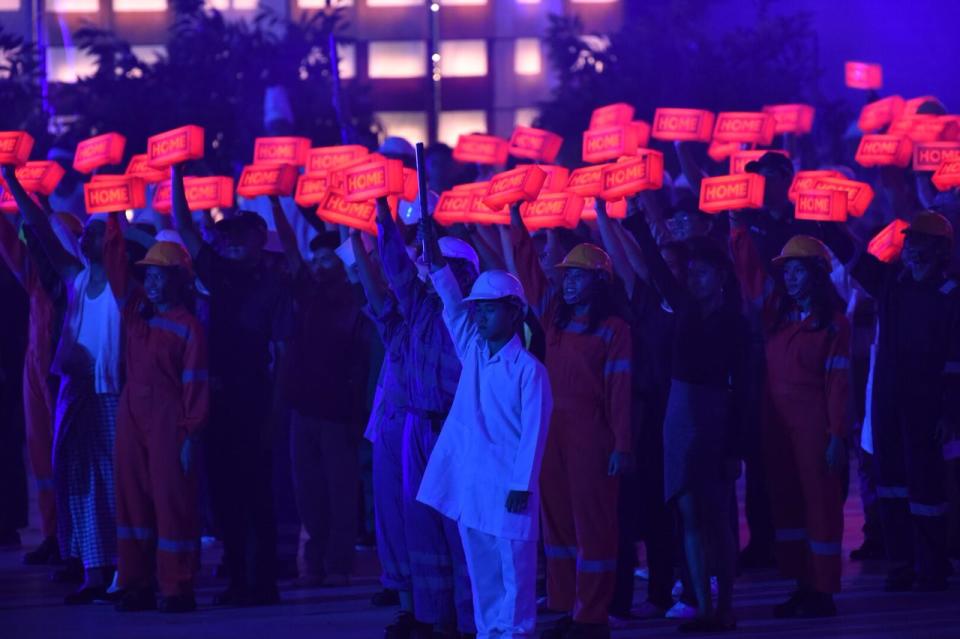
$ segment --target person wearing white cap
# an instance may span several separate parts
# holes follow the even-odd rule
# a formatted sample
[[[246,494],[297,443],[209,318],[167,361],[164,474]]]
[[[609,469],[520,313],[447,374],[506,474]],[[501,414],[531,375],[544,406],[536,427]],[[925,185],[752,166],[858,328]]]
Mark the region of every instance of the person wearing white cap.
[[[458,523],[471,582],[478,639],[532,637],[536,627],[536,542],[539,532],[539,475],[552,409],[552,396],[546,367],[524,348],[520,333],[527,306],[523,286],[515,276],[497,269],[480,274],[467,298],[462,295],[456,278],[438,249],[430,265],[433,284],[444,305],[443,318],[463,367],[454,400],[421,482],[418,499]],[[467,303],[475,304],[472,316]]]

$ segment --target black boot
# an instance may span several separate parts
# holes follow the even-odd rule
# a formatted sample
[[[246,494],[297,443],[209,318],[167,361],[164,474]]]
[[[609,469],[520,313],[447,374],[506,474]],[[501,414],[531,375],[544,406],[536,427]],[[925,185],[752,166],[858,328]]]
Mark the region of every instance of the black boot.
[[[773,610],[773,617],[780,619],[795,618],[799,616],[801,606],[809,591],[805,589],[801,588],[791,594],[787,601],[774,607]]]
[[[160,598],[156,608],[163,613],[181,613],[192,612],[196,610],[196,601],[193,595],[179,595]]]
[[[384,633],[384,639],[409,639],[411,636],[416,626],[416,622],[412,614],[407,611],[402,611],[398,613],[394,622],[386,627]]]
[[[155,610],[157,607],[156,595],[152,589],[144,588],[139,588],[126,591],[116,603],[115,608],[118,612],[135,612]]]
[[[867,538],[859,548],[852,550],[849,557],[853,561],[859,561],[880,560],[885,558],[885,549],[882,541]]]
[[[837,610],[832,594],[820,592],[812,591],[806,594],[801,603],[798,616],[804,618],[823,618],[836,616]]]
[[[74,557],[66,560],[64,567],[53,572],[50,577],[51,581],[55,583],[74,583],[79,584],[84,582],[84,569],[82,563]]]
[[[400,601],[398,592],[396,590],[388,589],[383,589],[383,590],[373,595],[370,602],[376,607],[390,607],[399,605]]]
[[[23,558],[24,565],[60,565],[62,562],[57,541],[55,537],[46,537],[37,548],[26,553]]]

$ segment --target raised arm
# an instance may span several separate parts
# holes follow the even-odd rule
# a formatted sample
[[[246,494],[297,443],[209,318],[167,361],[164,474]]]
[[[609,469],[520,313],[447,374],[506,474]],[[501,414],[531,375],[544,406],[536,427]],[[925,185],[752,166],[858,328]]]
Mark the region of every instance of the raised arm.
[[[749,231],[735,215],[731,215],[730,246],[736,277],[741,287],[742,297],[749,307],[756,311],[760,311],[772,290],[772,284],[755,243]]]
[[[444,257],[440,253],[435,223],[432,217],[426,216],[421,218],[421,234],[425,247],[425,259],[429,260],[427,265],[431,272],[431,278],[435,289],[443,304],[443,319],[455,348],[458,358],[462,361],[471,344],[475,342],[478,333],[475,324],[470,320],[469,313],[457,280]]]
[[[847,265],[850,274],[868,294],[877,299],[881,296],[885,283],[892,274],[895,267],[890,264],[885,263],[866,251],[865,247],[859,242],[854,237],[844,225],[838,224],[825,223],[821,225],[823,240],[841,263]]]
[[[502,254],[499,233],[496,227],[477,224],[471,225],[470,241],[477,251],[483,266],[483,270],[498,269],[505,269],[506,264]]]
[[[694,158],[692,145],[688,142],[675,142],[674,145],[683,174],[687,179],[694,194],[699,198],[701,181],[706,176]]]
[[[272,212],[277,233],[289,266],[291,273],[298,273],[303,265],[303,259],[301,255],[294,230],[286,216],[280,202],[279,197],[271,195],[270,200]]]
[[[124,309],[131,299],[129,287],[131,281],[125,244],[119,218],[120,212],[114,212],[109,214],[107,222],[107,228],[104,239],[103,256],[104,267],[111,290],[120,308]]]
[[[519,203],[511,206],[511,222],[510,237],[514,252],[514,258],[516,273],[522,284],[528,300],[536,316],[541,319],[546,311],[550,295],[548,280],[539,262],[531,237],[522,220]]]
[[[356,261],[358,277],[369,305],[375,315],[380,316],[384,311],[389,293],[362,241],[359,230],[352,230],[349,237]]]
[[[399,227],[393,218],[387,201],[384,197],[377,201],[377,219],[380,256],[384,275],[388,284],[396,299],[399,311],[404,318],[411,320],[426,295],[426,288],[419,278],[415,264],[407,253]]]
[[[65,250],[54,232],[48,215],[42,210],[21,185],[15,174],[15,166],[3,166],[2,173],[4,178],[26,221],[33,229],[36,237],[54,269],[62,280],[66,282],[72,281],[84,266],[81,262]]]
[[[521,432],[519,445],[509,480],[508,489],[513,491],[528,492],[537,492],[542,459],[549,428],[553,402],[548,374],[544,367],[539,365],[524,370],[520,381],[521,404],[520,409]]]
[[[628,297],[632,299],[635,285],[636,274],[629,262],[621,239],[615,228],[617,224],[608,217],[606,201],[598,197],[595,201],[598,227],[603,244],[611,258],[615,271],[624,283]]]
[[[17,230],[8,215],[0,215],[0,257],[24,288],[28,288],[28,283],[30,264],[30,256],[24,243],[20,241]]]
[[[172,205],[176,228],[187,249],[191,256],[195,261],[204,243],[199,231],[194,223],[187,199],[184,184],[184,169],[182,164],[172,166],[171,171]]]
[[[625,227],[633,234],[643,254],[650,276],[652,284],[672,308],[677,309],[685,302],[682,286],[676,279],[663,258],[655,241],[648,225],[640,215],[631,215],[625,223]]]
[[[317,206],[307,207],[303,207],[298,204],[297,209],[302,218],[318,233],[326,233],[326,228],[323,221],[317,215]]]

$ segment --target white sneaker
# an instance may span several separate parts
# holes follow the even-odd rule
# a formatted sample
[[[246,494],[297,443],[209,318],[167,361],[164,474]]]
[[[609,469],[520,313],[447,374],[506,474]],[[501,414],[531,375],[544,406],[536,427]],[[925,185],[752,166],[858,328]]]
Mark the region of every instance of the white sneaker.
[[[675,599],[681,597],[684,591],[684,587],[681,580],[677,580],[674,585],[671,592],[672,597]]]
[[[665,618],[670,619],[677,619],[686,620],[695,618],[697,613],[696,608],[690,606],[679,600],[671,609],[666,612]]]
[[[646,567],[638,567],[634,573],[635,578],[643,580],[649,580],[649,569]]]

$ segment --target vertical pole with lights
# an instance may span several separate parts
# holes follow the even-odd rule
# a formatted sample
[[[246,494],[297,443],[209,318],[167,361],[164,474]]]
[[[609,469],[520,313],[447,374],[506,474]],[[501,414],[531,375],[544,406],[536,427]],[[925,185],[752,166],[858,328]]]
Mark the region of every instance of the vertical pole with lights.
[[[427,109],[427,124],[428,140],[431,144],[437,141],[438,133],[438,121],[441,108],[441,58],[439,41],[440,23],[440,0],[428,0],[428,44],[427,48],[429,67],[431,71],[430,76],[429,103]]]

